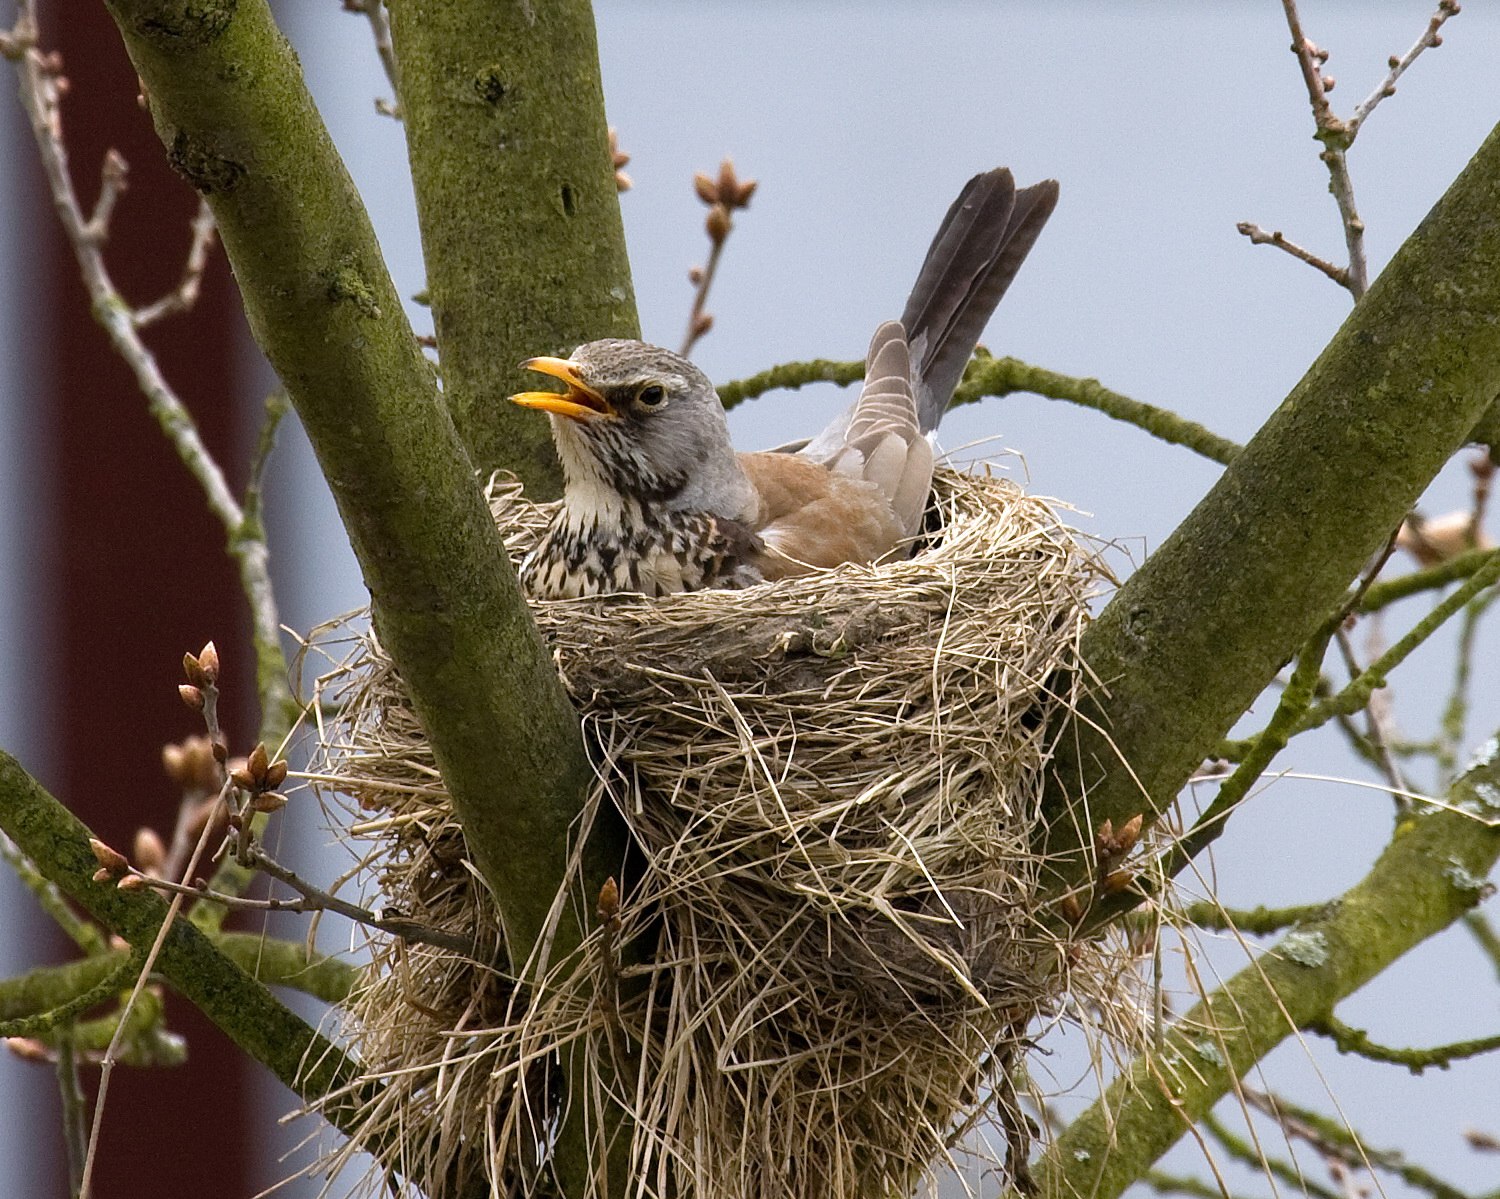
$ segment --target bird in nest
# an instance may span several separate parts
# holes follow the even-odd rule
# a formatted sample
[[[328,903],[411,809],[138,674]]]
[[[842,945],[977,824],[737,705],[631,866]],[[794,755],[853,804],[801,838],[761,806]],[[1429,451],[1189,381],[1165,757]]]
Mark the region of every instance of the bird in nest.
[[[527,392],[510,397],[515,403],[548,413],[565,483],[563,500],[542,540],[522,565],[522,583],[536,597],[561,598],[624,592],[653,596],[705,588],[740,587],[852,562],[877,562],[906,551],[920,530],[930,488],[934,458],[931,438],[989,319],[1055,206],[1059,185],[1050,179],[1018,190],[1010,170],[1001,167],[971,178],[943,217],[901,317],[878,327],[869,346],[863,388],[853,405],[813,438],[772,451],[737,453],[730,442],[724,410],[711,381],[686,358],[636,340],[608,339],[581,344],[569,358],[533,357],[522,366],[563,381],[566,392]]]

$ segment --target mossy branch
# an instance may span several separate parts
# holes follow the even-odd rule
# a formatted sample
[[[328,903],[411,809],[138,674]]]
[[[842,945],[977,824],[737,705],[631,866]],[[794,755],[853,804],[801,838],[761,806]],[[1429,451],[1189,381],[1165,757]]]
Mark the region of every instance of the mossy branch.
[[[1356,606],[1357,611],[1364,613],[1379,611],[1404,598],[1427,591],[1439,589],[1453,582],[1468,578],[1492,560],[1494,551],[1478,548],[1465,551],[1441,563],[1389,579],[1376,582],[1369,587]]]
[[[304,942],[295,942],[249,933],[210,934],[213,946],[257,981],[269,986],[284,986],[333,1004],[346,998],[358,975],[358,967],[339,959],[309,952]],[[133,956],[129,950],[112,950],[61,965],[35,967],[24,974],[0,981],[0,1022],[47,1015],[57,1020],[59,1011],[97,990],[106,995],[117,974],[131,965]]]
[[[1103,819],[1120,823],[1143,809],[1163,812],[1192,773],[1287,660],[1340,603],[1349,582],[1385,541],[1436,472],[1466,440],[1491,401],[1500,366],[1500,133],[1496,130],[1409,239],[1294,390],[1191,514],[1105,608],[1082,639],[1085,664],[1100,684],[1063,738],[1048,791],[1049,858],[1062,864],[1055,885],[1070,888],[1089,876],[1084,846]],[[1071,803],[1086,794],[1088,821],[1073,817]]]
[[[779,389],[792,390],[817,382],[831,382],[845,387],[864,378],[864,361],[849,361],[817,359],[781,364],[743,379],[719,385],[716,389],[724,408],[731,409],[745,401],[756,398],[770,391]]]
[[[565,860],[567,833],[590,777],[576,718],[533,624],[447,409],[404,316],[364,209],[307,92],[295,56],[261,0],[185,5],[175,0],[107,0],[151,103],[153,119],[173,165],[209,198],[251,325],[301,418],[332,489],[371,594],[376,627],[409,688],[478,866],[500,902],[512,955],[524,962],[541,935]],[[558,934],[563,947],[578,937],[571,925]]]
[[[1295,735],[1318,727],[1337,717],[1355,714],[1367,705],[1375,691],[1385,686],[1392,671],[1454,615],[1500,579],[1500,550],[1480,551],[1482,559],[1460,587],[1445,598],[1335,695],[1307,708],[1288,735]],[[1220,742],[1217,752],[1233,761],[1245,761],[1265,734],[1247,740]]]
[[[216,948],[210,940],[184,919],[171,928],[157,962],[157,971],[243,1049],[307,1101],[320,1101],[357,1078],[354,1063]],[[39,785],[8,755],[0,752],[0,827],[47,878],[112,932],[139,949],[151,945],[157,935],[168,906],[150,891],[119,891],[113,880],[93,881],[98,864],[89,846],[89,830]],[[119,965],[110,956],[75,965],[75,985],[94,986]],[[324,1106],[324,1116],[347,1133],[358,1107],[348,1100]]]
[[[1121,422],[1128,423],[1165,442],[1180,445],[1221,464],[1228,464],[1242,447],[1169,410],[1126,397],[1103,386],[1097,379],[1073,377],[1038,367],[1013,358],[994,358],[980,351],[970,364],[950,406],[974,403],[988,396],[1003,396],[1023,391],[1089,408]],[[744,379],[722,384],[716,389],[726,410],[775,389],[793,390],[812,383],[828,381],[845,387],[863,378],[864,362],[817,359],[781,364]]]
[[[505,396],[535,383],[518,365],[529,355],[567,353],[581,342],[602,337],[637,337],[638,324],[606,122],[592,8],[588,0],[421,3],[417,0],[389,0],[391,30],[399,75],[399,89],[446,395],[457,427],[476,464],[485,472],[500,466],[516,472],[534,499],[555,498],[562,488],[547,420],[505,402]]]
[[[1254,935],[1267,935],[1281,931],[1295,924],[1306,922],[1316,917],[1326,905],[1318,904],[1294,905],[1283,908],[1270,908],[1262,905],[1252,909],[1227,908],[1211,899],[1188,904],[1183,912],[1189,922],[1198,928]]]
[[[1500,1035],[1454,1042],[1427,1048],[1385,1046],[1372,1040],[1365,1030],[1357,1029],[1331,1015],[1308,1024],[1308,1029],[1332,1040],[1340,1053],[1356,1055],[1377,1062],[1402,1065],[1415,1075],[1434,1067],[1446,1069],[1452,1062],[1500,1051]]]
[[[1456,922],[1485,895],[1485,879],[1500,856],[1500,810],[1487,799],[1500,784],[1500,752],[1479,760],[1449,791],[1449,808],[1407,818],[1366,877],[1338,900],[1321,908],[1177,1022],[1156,1051],[1137,1060],[1121,1079],[1059,1136],[1038,1165],[1039,1194],[1047,1199],[1068,1199],[1080,1195],[1111,1199],[1143,1175],[1191,1125],[1204,1117],[1246,1071],[1292,1032],[1328,1018],[1336,1004],[1425,939]]]
[[[1136,426],[1157,439],[1189,449],[1225,466],[1240,452],[1241,446],[1172,411],[1132,399],[1102,386],[1097,379],[1067,376],[1011,358],[994,358],[981,354],[971,363],[952,401],[954,405],[974,402],[986,396],[1002,396],[1023,391],[1093,409],[1113,419]]]

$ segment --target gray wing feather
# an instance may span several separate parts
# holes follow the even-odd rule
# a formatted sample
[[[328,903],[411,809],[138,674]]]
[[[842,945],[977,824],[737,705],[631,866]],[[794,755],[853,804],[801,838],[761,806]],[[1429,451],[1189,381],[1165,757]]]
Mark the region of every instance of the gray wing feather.
[[[873,336],[866,361],[866,381],[854,406],[800,451],[837,471],[873,484],[886,498],[908,537],[916,534],[919,527],[931,477],[933,457],[931,447],[920,428],[911,383],[911,365],[904,330],[898,321],[883,323]]]

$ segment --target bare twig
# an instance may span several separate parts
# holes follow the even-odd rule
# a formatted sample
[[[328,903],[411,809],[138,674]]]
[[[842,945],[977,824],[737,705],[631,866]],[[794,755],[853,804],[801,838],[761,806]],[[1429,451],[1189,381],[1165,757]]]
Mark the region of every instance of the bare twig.
[[[1333,86],[1334,80],[1321,72],[1328,55],[1303,34],[1295,0],[1281,0],[1292,37],[1292,51],[1296,55],[1308,93],[1316,127],[1315,136],[1325,145],[1319,156],[1329,171],[1330,188],[1339,210],[1344,230],[1348,262],[1342,283],[1358,301],[1368,287],[1368,270],[1364,239],[1364,224],[1357,211],[1351,178],[1348,170],[1346,152],[1353,139],[1346,123],[1334,114],[1326,96]]]
[[[704,266],[691,268],[689,279],[695,286],[695,295],[680,353],[688,357],[695,343],[713,327],[713,317],[706,310],[707,299],[720,261],[724,245],[733,227],[732,211],[747,208],[757,185],[755,180],[740,180],[729,157],[722,162],[717,180],[701,172],[695,175],[694,184],[697,195],[709,208],[705,229],[710,240],[710,253]]]
[[[1461,10],[1455,0],[1442,0],[1422,35],[1406,54],[1389,58],[1387,74],[1371,95],[1358,105],[1349,119],[1340,118],[1332,109],[1327,97],[1337,81],[1322,70],[1330,55],[1305,36],[1295,0],[1282,0],[1282,5],[1314,119],[1316,139],[1324,145],[1319,156],[1329,171],[1330,187],[1338,208],[1345,237],[1348,265],[1341,268],[1287,240],[1279,232],[1267,234],[1248,221],[1237,226],[1255,244],[1273,244],[1322,272],[1348,290],[1357,302],[1368,288],[1368,262],[1364,241],[1365,225],[1358,213],[1346,156],[1366,118],[1385,97],[1394,94],[1396,81],[1424,50],[1441,44],[1440,26]]]
[[[471,957],[480,956],[473,939],[438,929],[402,917],[384,917],[323,890],[278,863],[257,846],[251,846],[249,864],[298,891],[299,899],[276,898],[252,899],[231,893],[216,891],[200,880],[182,883],[152,877],[132,868],[126,876],[141,879],[141,885],[174,897],[203,899],[231,910],[267,912],[275,911],[301,913],[334,912],[362,925],[414,942],[426,944]]]
[[[257,653],[262,656],[258,673],[263,714],[281,716],[290,698],[285,660],[280,647],[280,620],[269,574],[268,553],[260,526],[250,525],[185,405],[165,378],[156,359],[139,334],[143,326],[192,304],[213,233],[202,207],[194,222],[193,245],[179,286],[167,296],[139,311],[128,306],[109,274],[103,254],[111,212],[126,179],[125,161],[113,150],[105,156],[99,201],[86,219],[71,178],[63,138],[60,103],[65,87],[59,58],[38,49],[35,0],[19,0],[16,23],[4,38],[3,53],[17,62],[21,102],[27,114],[54,206],[73,251],[94,312],[116,351],[132,371],[150,411],[205,496],[209,509],[230,534],[230,544],[251,609]]]
[[[1394,1150],[1379,1150],[1368,1146],[1351,1130],[1314,1112],[1290,1103],[1281,1096],[1244,1087],[1241,1092],[1249,1105],[1275,1120],[1289,1137],[1304,1140],[1327,1160],[1338,1161],[1354,1168],[1372,1171],[1378,1169],[1395,1175],[1411,1186],[1426,1192],[1436,1199],[1470,1199],[1464,1193],[1406,1159],[1404,1155]]]
[[[1260,1146],[1237,1135],[1215,1116],[1210,1115],[1203,1120],[1203,1126],[1230,1155],[1254,1169],[1262,1171],[1273,1179],[1278,1179],[1297,1188],[1297,1192],[1311,1199],[1342,1199],[1339,1194],[1306,1177],[1304,1173],[1295,1163],[1267,1155]]]
[[[1384,703],[1384,688],[1376,688],[1370,692],[1363,710],[1365,717],[1364,741],[1373,751],[1373,760],[1391,787],[1398,814],[1404,814],[1410,807],[1410,788],[1390,748],[1393,735],[1390,728],[1388,705]],[[1336,643],[1351,680],[1358,678],[1364,673],[1365,667],[1359,660],[1347,631],[1341,627],[1336,634]]]
[[[1388,61],[1388,73],[1371,94],[1356,107],[1348,123],[1350,140],[1354,137],[1365,120],[1381,101],[1395,93],[1397,80],[1425,50],[1441,45],[1442,39],[1439,31],[1444,23],[1461,11],[1460,5],[1452,0],[1442,0],[1423,33],[1404,55],[1391,57]]]
[[[78,1193],[79,1199],[89,1199],[92,1175],[97,1159],[98,1145],[110,1079],[129,1023],[128,1017],[139,1001],[161,951],[184,902],[184,896],[178,894],[172,898],[155,938],[142,963],[134,987],[119,1012],[117,1025],[100,1066],[100,1075],[86,1157]],[[208,846],[212,822],[205,822],[204,829],[187,867],[189,873],[195,870]]]
[[[344,11],[364,15],[369,25],[375,47],[395,99],[389,101],[379,97],[375,101],[376,111],[397,120],[401,120],[397,65],[384,0],[344,0]]]
[[[272,756],[263,743],[258,743],[245,759],[230,763],[217,710],[220,661],[212,641],[198,655],[186,654],[182,662],[187,682],[178,689],[186,705],[203,715],[214,763],[222,773],[222,784],[212,807],[226,809],[229,839],[235,861],[247,871],[257,870],[292,887],[301,899],[243,899],[236,891],[218,890],[192,874],[192,863],[180,882],[130,864],[112,852],[101,858],[101,866],[120,875],[120,886],[149,887],[172,896],[174,905],[186,898],[208,899],[223,909],[310,912],[332,911],[362,924],[409,939],[477,957],[478,952],[472,939],[433,929],[410,920],[380,916],[312,884],[270,857],[256,840],[258,824],[288,801],[278,790],[289,776],[287,761]],[[186,765],[197,765],[186,782],[201,784],[215,777],[209,762],[187,763],[191,743],[186,743],[182,756],[185,764],[179,773],[189,773]],[[206,843],[215,822],[206,816],[198,844]]]
[[[1288,239],[1279,230],[1268,233],[1255,223],[1243,220],[1235,227],[1255,245],[1265,244],[1272,245],[1320,271],[1341,286],[1348,286],[1348,272],[1346,268],[1338,267]]]
[[[201,282],[216,235],[216,227],[211,210],[206,200],[201,199],[191,224],[192,239],[181,277],[176,287],[156,301],[134,311],[132,317],[137,328],[144,328],[169,315],[190,310],[196,302],[201,289]]]

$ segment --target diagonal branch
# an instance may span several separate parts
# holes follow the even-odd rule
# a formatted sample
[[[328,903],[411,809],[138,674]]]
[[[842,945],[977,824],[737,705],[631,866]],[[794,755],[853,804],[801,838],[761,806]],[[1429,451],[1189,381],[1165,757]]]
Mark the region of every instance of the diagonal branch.
[[[1083,638],[1083,659],[1101,686],[1062,741],[1047,799],[1050,849],[1067,857],[1056,883],[1062,888],[1088,876],[1080,848],[1103,819],[1122,823],[1144,808],[1159,814],[1281,666],[1341,601],[1350,580],[1380,547],[1442,464],[1462,445],[1493,397],[1500,367],[1500,136],[1497,129],[1393,260],[1296,388],[1190,515],[1111,601]]]
[[[1500,808],[1491,801],[1500,786],[1500,753],[1492,750],[1459,779],[1448,793],[1449,807],[1407,820],[1365,878],[1335,902],[1322,907],[1172,1026],[1155,1052],[1143,1056],[1051,1145],[1036,1170],[1040,1195],[1050,1199],[1081,1195],[1112,1199],[1143,1174],[1159,1157],[1236,1085],[1236,1080],[1289,1035],[1328,1017],[1336,1004],[1416,945],[1463,917],[1485,895],[1485,879],[1500,856]]]
[[[167,935],[157,962],[157,970],[249,1054],[305,1099],[317,1101],[357,1077],[351,1059],[274,998],[267,989],[216,950],[210,941],[187,921],[176,921]],[[118,890],[113,880],[96,882],[92,879],[98,864],[89,847],[89,830],[30,777],[10,756],[0,752],[0,827],[54,883],[111,931],[137,947],[149,945],[157,934],[168,906],[154,893]],[[340,1127],[354,1116],[357,1106],[348,1101],[324,1110],[331,1122]]]
[[[580,806],[588,769],[575,716],[534,626],[433,376],[407,322],[364,209],[307,92],[295,57],[263,0],[185,5],[165,0],[107,0],[151,103],[153,119],[174,167],[208,198],[241,290],[252,329],[284,383],[328,479],[370,591],[377,630],[408,685],[479,868],[500,901],[512,955],[523,962],[540,938],[563,866],[569,823]],[[558,937],[565,946],[577,933],[566,928]]]

